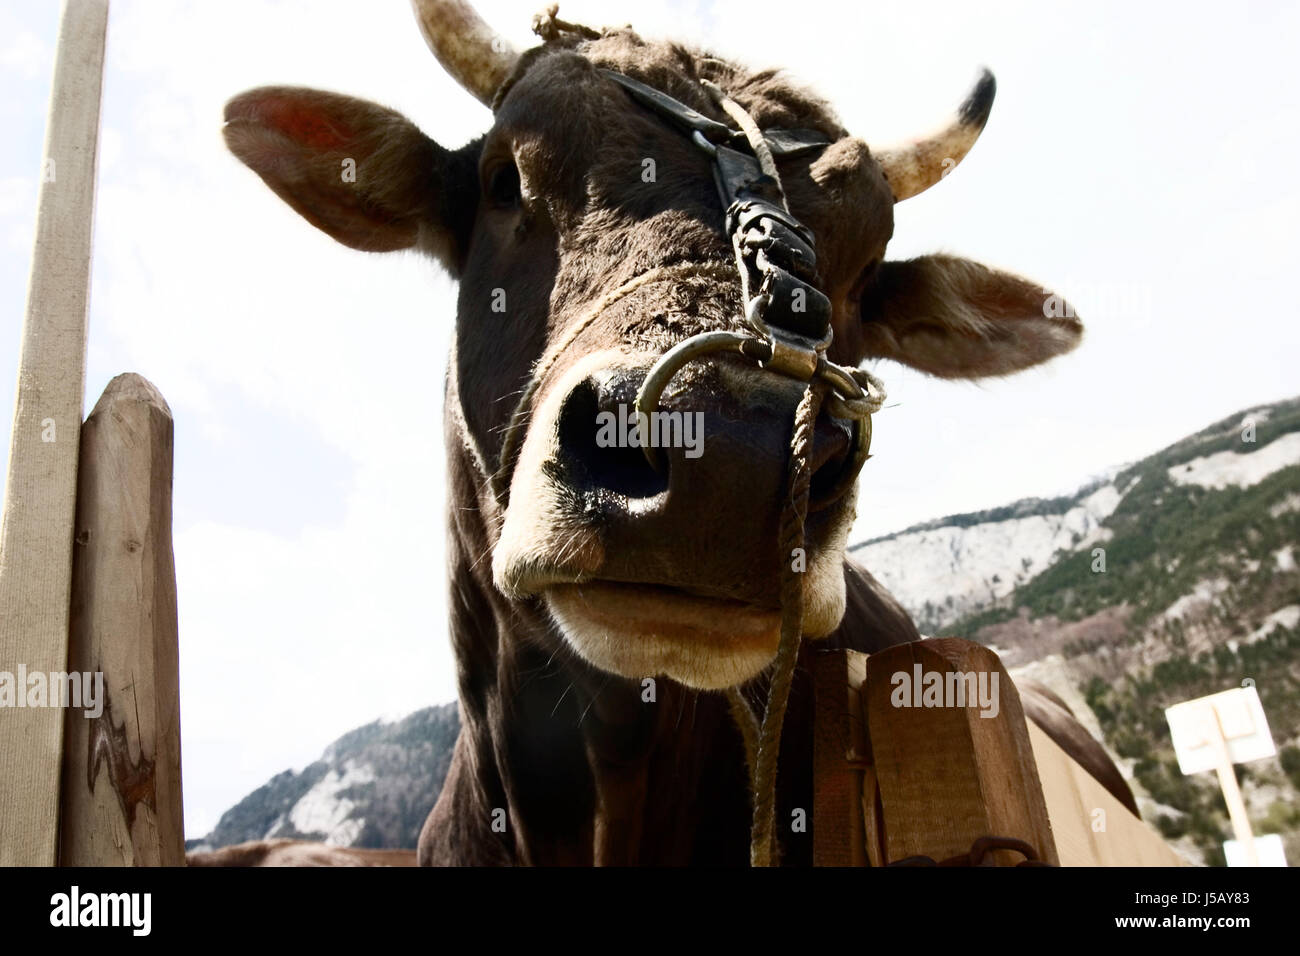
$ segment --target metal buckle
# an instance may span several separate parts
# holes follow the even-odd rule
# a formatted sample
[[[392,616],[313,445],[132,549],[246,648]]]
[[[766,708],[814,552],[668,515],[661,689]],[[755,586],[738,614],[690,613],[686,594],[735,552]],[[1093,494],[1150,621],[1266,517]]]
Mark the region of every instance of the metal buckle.
[[[829,343],[829,337],[819,344],[803,337],[772,329],[770,333],[771,358],[763,363],[763,367],[801,381],[810,381],[814,376],[822,359],[823,350]]]

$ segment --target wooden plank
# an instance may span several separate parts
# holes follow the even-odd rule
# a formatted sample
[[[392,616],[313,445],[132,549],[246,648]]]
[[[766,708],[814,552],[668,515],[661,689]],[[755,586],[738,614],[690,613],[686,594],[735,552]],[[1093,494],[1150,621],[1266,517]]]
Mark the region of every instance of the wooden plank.
[[[966,853],[976,839],[986,836],[1012,837],[1030,843],[1045,862],[1057,863],[1056,849],[1018,692],[996,655],[983,646],[957,639],[933,639],[886,649],[870,656],[863,698],[883,823],[882,841],[886,863],[918,855],[940,860]],[[927,697],[912,694],[913,686],[937,679],[948,687],[948,675],[974,675],[977,684],[984,673],[985,688],[992,691],[996,677],[996,708],[981,709],[980,702],[943,697],[939,705],[919,706]],[[997,865],[1017,863],[1023,858],[1008,850],[993,854]]]
[[[67,0],[61,21],[38,206],[36,239],[19,363],[16,403],[0,533],[0,672],[61,673],[66,667],[72,548],[78,445],[83,405],[87,311],[100,103],[108,0]],[[56,856],[56,828],[63,715],[56,707],[0,709],[0,865],[52,865]]]
[[[66,714],[61,823],[61,865],[184,865],[181,775],[177,611],[171,528],[173,423],[166,401],[146,379],[129,373],[112,380],[82,429],[71,612],[70,671],[103,673],[104,700],[97,716],[71,709]]]
[[[867,655],[854,651],[835,650],[812,653],[811,658],[814,692],[814,750],[813,861],[816,866],[866,866],[865,838],[862,809],[862,766],[866,761],[866,742],[860,702],[860,690],[866,674]]]
[[[1136,817],[1036,725],[1027,726],[1062,866],[1185,866],[1190,865],[1154,831]]]

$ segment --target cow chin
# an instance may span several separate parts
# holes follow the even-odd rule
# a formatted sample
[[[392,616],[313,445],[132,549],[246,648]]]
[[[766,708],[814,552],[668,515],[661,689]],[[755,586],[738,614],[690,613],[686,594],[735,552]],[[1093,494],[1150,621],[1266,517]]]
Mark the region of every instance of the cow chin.
[[[633,679],[662,675],[693,688],[711,691],[739,685],[757,676],[773,661],[780,642],[781,610],[711,597],[662,586],[601,581],[553,585],[544,590],[544,601],[566,640],[583,659],[600,670]],[[818,561],[805,579],[804,637],[823,637],[837,626],[845,610],[844,578],[837,566],[834,574],[818,573]]]

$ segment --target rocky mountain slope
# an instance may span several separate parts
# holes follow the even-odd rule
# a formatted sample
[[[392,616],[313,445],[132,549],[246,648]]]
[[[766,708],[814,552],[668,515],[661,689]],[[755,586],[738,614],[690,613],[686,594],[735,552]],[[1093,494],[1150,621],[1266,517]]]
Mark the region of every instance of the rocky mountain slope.
[[[1256,833],[1282,833],[1289,860],[1300,862],[1300,570],[1300,399],[1235,414],[1135,464],[1124,467],[1062,499],[1024,501],[993,512],[954,516],[863,544],[855,553],[895,592],[928,633],[964,636],[995,647],[1013,674],[1035,676],[1060,693],[1133,778],[1145,815],[1190,859],[1222,864],[1221,842],[1232,835],[1213,774],[1183,777],[1174,758],[1163,708],[1183,700],[1254,682],[1263,703],[1280,756],[1237,768]]]
[[[1257,833],[1283,833],[1289,860],[1300,859],[1300,398],[1235,414],[1143,460],[1093,478],[1070,496],[1020,501],[992,511],[943,518],[855,546],[853,551],[914,614],[924,633],[969,637],[995,647],[1015,676],[1030,675],[1051,686],[1110,750],[1133,781],[1145,816],[1190,859],[1222,865],[1221,841],[1232,835],[1213,774],[1182,777],[1174,758],[1162,710],[1173,703],[1254,681],[1263,702],[1280,756],[1237,768]],[[455,704],[420,711],[395,724],[371,724],[344,736],[301,773],[285,771],[227,812],[203,844],[215,846],[270,836],[298,836],[347,846],[411,847],[444,779],[458,725]]]
[[[373,848],[412,848],[445,779],[459,726],[457,704],[453,703],[422,709],[397,722],[375,722],[347,733],[328,747],[320,759],[298,772],[286,769],[224,813],[213,831],[202,839],[187,841],[187,849],[209,849],[257,839],[284,837],[324,842],[331,845]]]

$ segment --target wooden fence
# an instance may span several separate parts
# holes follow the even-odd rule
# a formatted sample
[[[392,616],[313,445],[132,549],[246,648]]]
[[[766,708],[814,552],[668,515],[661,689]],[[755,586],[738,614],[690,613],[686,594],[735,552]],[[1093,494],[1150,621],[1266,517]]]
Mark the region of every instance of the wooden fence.
[[[38,205],[37,231],[19,363],[17,395],[0,532],[0,671],[10,675],[22,703],[0,711],[0,865],[183,863],[175,588],[171,546],[172,422],[165,401],[145,379],[130,375],[116,377],[82,425],[90,269],[101,89],[108,11],[107,0],[66,0],[61,20]],[[56,679],[65,694],[73,687],[63,676],[73,672],[102,675],[102,712],[92,718],[86,708],[52,706]],[[40,675],[32,695],[17,676]]]
[[[181,778],[177,611],[171,525],[173,423],[167,405],[155,388],[139,375],[125,374],[112,379],[80,432],[74,525],[67,545],[69,569],[67,627],[65,661],[47,652],[35,664],[13,656],[12,641],[7,641],[0,670],[33,672],[49,663],[47,674],[85,675],[81,693],[98,688],[77,706],[6,708],[0,715],[0,748],[6,768],[0,784],[0,865],[184,865]],[[8,579],[10,569],[39,558],[39,552],[6,551],[1,580]],[[28,637],[36,648],[39,630],[20,631],[6,620],[7,637]],[[25,503],[9,500],[5,518],[21,514]]]
[[[1179,866],[1187,864],[1039,728],[1026,720],[1016,688],[995,653],[980,645],[957,639],[936,639],[891,648],[869,656],[848,650],[812,654],[815,715],[814,764],[814,863],[835,866],[881,866],[907,860],[950,861],[968,854],[980,839],[995,837],[1019,840],[1041,863],[1069,866]],[[996,714],[979,699],[941,700],[937,706],[915,706],[918,678],[934,673],[937,687],[994,688]],[[1026,859],[1025,852],[994,848],[984,862],[990,865],[1017,865]]]

